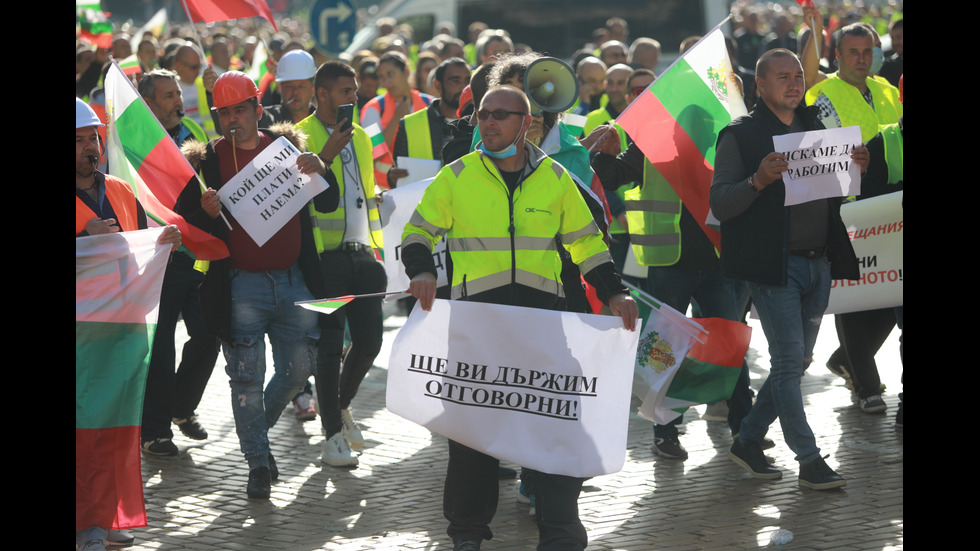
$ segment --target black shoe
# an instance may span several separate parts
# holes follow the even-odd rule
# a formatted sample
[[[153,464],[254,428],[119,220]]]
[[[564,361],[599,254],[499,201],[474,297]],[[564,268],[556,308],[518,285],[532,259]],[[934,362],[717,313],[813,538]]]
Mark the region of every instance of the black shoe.
[[[271,475],[268,467],[260,466],[250,470],[247,488],[247,494],[249,498],[258,499],[269,499],[271,492]]]
[[[268,456],[268,460],[270,473],[272,481],[278,480],[279,476],[279,471],[276,462],[270,450]]]
[[[479,540],[464,540],[457,542],[454,546],[454,551],[479,551],[481,543]]]
[[[658,455],[668,458],[686,460],[689,454],[679,441],[677,435],[668,435],[670,436],[660,437],[655,436],[654,442],[652,446],[652,451]]]
[[[782,478],[782,472],[770,466],[758,442],[744,442],[736,438],[728,453],[728,457],[737,464],[749,472],[753,477],[761,479],[778,479]]]
[[[839,488],[846,486],[846,480],[829,467],[821,456],[806,463],[801,463],[799,477],[799,486],[817,490],[823,490]]]
[[[198,421],[196,415],[192,415],[186,418],[173,418],[172,420],[186,437],[195,440],[205,440],[208,438],[208,434],[206,430]]]
[[[142,441],[140,447],[143,452],[151,455],[164,456],[177,456],[179,452],[176,446],[170,438],[158,438],[154,440]]]

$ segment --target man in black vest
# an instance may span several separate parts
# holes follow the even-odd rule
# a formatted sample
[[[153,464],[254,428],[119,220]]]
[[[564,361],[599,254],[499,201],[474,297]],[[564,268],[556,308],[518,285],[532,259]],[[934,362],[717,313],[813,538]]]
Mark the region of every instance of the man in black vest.
[[[841,198],[822,199],[784,207],[785,187],[780,174],[788,168],[787,157],[774,151],[772,136],[823,128],[814,110],[801,104],[805,90],[802,66],[794,53],[780,48],[765,53],[757,63],[756,72],[759,100],[750,114],[734,121],[720,133],[710,197],[711,210],[721,222],[722,245],[721,252],[722,269],[726,276],[747,280],[769,344],[771,370],[758,395],[757,401],[741,424],[741,430],[728,456],[758,479],[779,479],[783,473],[769,465],[759,445],[771,424],[778,418],[786,441],[800,463],[799,485],[819,490],[843,487],[847,482],[824,462],[804,411],[800,380],[811,360],[820,323],[828,303],[832,278],[858,279],[858,264],[840,216]],[[862,144],[854,148],[851,158],[865,172],[869,161],[867,150]]]

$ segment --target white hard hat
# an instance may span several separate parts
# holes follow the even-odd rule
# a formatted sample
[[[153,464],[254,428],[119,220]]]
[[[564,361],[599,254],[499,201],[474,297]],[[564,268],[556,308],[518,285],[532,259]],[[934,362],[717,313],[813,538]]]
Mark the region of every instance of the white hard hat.
[[[276,82],[311,79],[315,76],[317,69],[314,59],[311,54],[303,50],[291,50],[283,55],[278,62],[276,73]]]
[[[105,126],[100,120],[92,108],[87,103],[76,97],[76,129],[91,126]]]

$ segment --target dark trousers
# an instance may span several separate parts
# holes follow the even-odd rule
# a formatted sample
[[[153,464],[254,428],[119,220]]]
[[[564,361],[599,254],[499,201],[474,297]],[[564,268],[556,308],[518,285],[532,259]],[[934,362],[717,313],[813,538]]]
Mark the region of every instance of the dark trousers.
[[[451,440],[449,444],[449,461],[444,491],[444,515],[450,524],[447,533],[454,541],[491,539],[492,535],[489,525],[496,511],[499,489],[497,474],[499,460]],[[578,498],[585,479],[540,472],[525,468],[523,472],[524,482],[534,494],[539,535],[538,551],[571,551],[583,549],[587,546],[587,533],[578,515]]]
[[[198,288],[205,275],[193,268],[193,258],[181,252],[173,254],[166,270],[161,294],[159,314],[148,373],[142,420],[141,440],[145,441],[173,437],[171,418],[184,418],[193,415],[201,400],[219,352],[219,342],[216,336],[205,333]],[[180,365],[176,368],[175,332],[179,316],[182,316],[190,339],[183,346]]]
[[[896,317],[894,307],[875,310],[835,315],[835,323],[840,344],[839,348],[832,354],[830,361],[847,367],[852,376],[855,388],[861,399],[881,393],[880,378],[875,358],[878,351],[896,324]]]
[[[381,349],[383,334],[382,297],[357,298],[331,314],[319,316],[321,338],[318,346],[316,380],[317,399],[320,405],[321,422],[328,437],[341,430],[340,410],[348,407]],[[327,297],[382,292],[387,288],[387,277],[383,266],[369,249],[354,252],[332,251],[321,253],[321,266],[327,286]],[[349,325],[352,345],[345,357],[343,353],[345,325]]]

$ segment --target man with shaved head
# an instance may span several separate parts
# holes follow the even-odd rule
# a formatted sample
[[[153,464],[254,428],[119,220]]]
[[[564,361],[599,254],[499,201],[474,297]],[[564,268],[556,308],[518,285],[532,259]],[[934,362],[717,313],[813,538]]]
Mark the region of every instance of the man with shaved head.
[[[483,98],[477,116],[482,141],[474,151],[445,166],[430,185],[402,235],[402,259],[411,282],[409,292],[417,298],[423,310],[431,310],[436,292],[436,271],[431,248],[443,237],[449,240],[453,264],[452,299],[554,310],[565,309],[557,267],[561,264],[554,242],[542,246],[540,236],[558,236],[587,280],[629,330],[635,330],[637,307],[623,286],[592,216],[568,172],[525,138],[532,121],[528,99],[520,89],[504,85],[491,88]],[[451,440],[443,507],[455,551],[477,551],[482,541],[493,537],[489,527],[498,502],[498,459]],[[540,549],[581,550],[587,545],[587,534],[578,516],[577,501],[584,479],[525,469],[524,481],[536,498]],[[510,242],[510,247],[503,250],[496,244]],[[512,430],[529,430],[519,425]],[[548,204],[547,213],[539,208]]]

